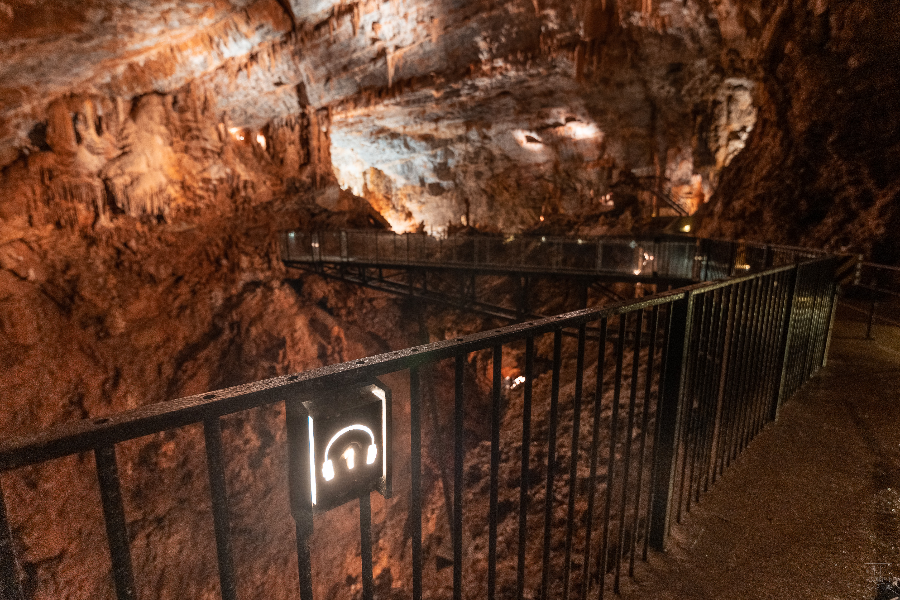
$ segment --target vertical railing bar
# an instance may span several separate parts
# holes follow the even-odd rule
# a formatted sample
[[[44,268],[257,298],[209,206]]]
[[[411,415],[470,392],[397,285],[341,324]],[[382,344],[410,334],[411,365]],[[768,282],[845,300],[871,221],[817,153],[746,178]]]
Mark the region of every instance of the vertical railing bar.
[[[771,374],[766,395],[763,401],[762,418],[764,423],[775,419],[772,410],[773,398],[777,398],[781,382],[784,353],[783,345],[785,342],[788,324],[786,320],[786,316],[791,298],[792,290],[792,271],[786,271],[779,274],[778,280],[778,304],[773,319],[772,345],[773,349],[771,359]]]
[[[713,385],[717,364],[718,322],[719,314],[717,310],[720,289],[705,294],[708,298],[709,305],[706,347],[704,353],[704,364],[698,394],[701,410],[701,417],[702,423],[699,438],[700,442],[697,454],[696,483],[694,490],[695,502],[699,502],[704,479],[708,473],[709,454],[716,423],[715,420],[717,407],[713,393]]]
[[[749,294],[746,283],[738,284],[739,300],[733,319],[733,326],[732,345],[730,354],[733,366],[729,378],[729,384],[727,388],[727,393],[730,399],[731,406],[728,436],[726,443],[725,468],[729,468],[734,455],[734,450],[739,433],[740,415],[740,404],[738,400],[737,387],[741,371],[740,357],[743,340],[744,324],[744,318],[749,302]]]
[[[588,521],[585,534],[584,556],[582,566],[582,589],[581,600],[586,600],[590,590],[591,572],[591,558],[592,536],[595,518],[596,475],[598,459],[600,425],[601,419],[607,336],[607,318],[603,317],[600,321],[599,328],[598,353],[594,402],[593,411],[593,424],[590,457],[587,514]]]
[[[716,291],[715,299],[716,313],[715,339],[713,369],[709,377],[708,390],[711,405],[712,425],[707,453],[704,462],[705,473],[703,482],[704,492],[709,491],[710,479],[715,477],[716,458],[722,424],[722,407],[720,391],[722,365],[727,331],[727,306],[730,299],[730,292],[726,301],[727,289],[723,288]]]
[[[809,298],[811,293],[812,283],[811,265],[805,269],[805,275],[803,283],[803,293],[801,297],[801,342],[798,346],[798,358],[796,362],[795,376],[791,392],[792,397],[800,388],[804,379],[804,374],[810,336],[809,332],[809,328],[811,317],[811,303]]]
[[[690,361],[691,369],[686,385],[685,407],[690,409],[692,415],[690,437],[691,442],[689,462],[686,454],[685,459],[685,464],[689,464],[687,473],[682,472],[682,492],[687,481],[687,490],[685,511],[689,513],[694,489],[694,481],[697,469],[698,456],[701,445],[703,422],[703,399],[699,391],[703,381],[705,362],[703,358],[705,354],[704,347],[704,341],[708,349],[708,339],[710,321],[707,316],[709,305],[709,293],[698,294],[695,298],[699,296],[699,323],[695,320],[696,340],[691,344]],[[681,498],[679,498],[678,522],[681,523]]]
[[[809,293],[810,302],[809,317],[807,322],[806,339],[804,346],[804,358],[801,378],[798,389],[810,378],[812,370],[815,339],[817,326],[817,317],[819,301],[819,279],[817,276],[817,270],[814,265],[812,268],[812,277],[810,278]]]
[[[755,337],[758,325],[758,318],[761,289],[761,280],[757,278],[752,281],[750,311],[748,319],[743,328],[745,332],[743,371],[738,390],[743,410],[741,424],[741,432],[738,441],[738,455],[744,450],[749,442],[750,416],[752,412],[752,406],[750,400],[750,392],[751,382],[755,375]]]
[[[455,396],[454,419],[454,493],[453,512],[454,518],[453,539],[454,562],[453,567],[453,600],[462,600],[462,557],[463,549],[462,544],[463,508],[464,438],[464,404],[463,406],[465,354],[458,354],[455,360]]]
[[[554,492],[557,432],[558,426],[558,412],[561,360],[562,328],[554,330],[554,341],[550,407],[548,439],[547,466],[545,494],[543,548],[541,591],[541,598],[547,599],[549,590],[552,515],[555,496]]]
[[[422,600],[422,504],[421,469],[421,384],[418,366],[413,366],[410,370],[410,451],[411,484],[410,507],[410,516],[412,529],[411,536],[412,540],[413,600]]]
[[[782,382],[783,374],[783,365],[786,354],[785,347],[788,342],[787,334],[789,326],[788,313],[793,291],[793,279],[794,271],[785,271],[779,275],[779,305],[774,317],[773,350],[771,370],[772,370],[767,396],[764,401],[763,414],[763,421],[774,421],[776,413],[774,409]]]
[[[577,489],[577,469],[579,453],[581,410],[583,387],[586,323],[579,326],[576,359],[576,371],[575,392],[573,400],[572,442],[571,447],[569,477],[569,494],[567,514],[567,525],[564,562],[563,590],[562,599],[568,600],[570,590],[571,568],[571,561],[575,516],[575,500]]]
[[[118,600],[132,600],[137,598],[134,582],[129,541],[114,446],[103,446],[95,450],[95,459],[111,561],[112,573]]]
[[[773,369],[773,362],[776,316],[780,302],[777,283],[779,278],[777,274],[767,277],[767,286],[765,310],[765,322],[763,342],[764,348],[761,371],[762,371],[761,383],[758,387],[754,420],[754,435],[758,435],[764,426],[765,400],[769,395]]]
[[[714,427],[715,405],[712,401],[711,387],[710,383],[715,371],[715,343],[717,339],[715,335],[717,323],[716,302],[718,290],[705,294],[709,307],[707,319],[709,322],[706,328],[706,341],[703,364],[698,391],[698,397],[700,405],[701,425],[697,453],[696,470],[696,483],[694,489],[694,501],[699,502],[704,476],[708,473],[707,452],[711,442],[710,436]]]
[[[614,390],[610,431],[610,438],[607,471],[606,495],[603,522],[603,529],[601,550],[597,558],[599,570],[599,600],[603,600],[605,589],[605,579],[609,561],[609,524],[611,512],[612,496],[615,466],[619,404],[621,389],[626,327],[626,314],[619,314],[618,337],[616,343],[616,362],[614,382]]]
[[[647,369],[645,381],[643,418],[638,472],[642,482],[643,480],[647,433],[649,426],[649,417],[652,394],[653,368],[655,362],[656,342],[658,334],[659,305],[655,305],[652,310],[649,330],[651,334],[649,340]],[[649,534],[649,523],[650,493],[652,489],[652,478],[649,484],[646,502],[647,506],[644,519],[642,559],[646,561],[647,555]],[[637,535],[634,535],[631,553],[631,561],[629,567],[629,575],[633,577],[634,556],[636,551],[636,545]],[[639,513],[642,486],[639,486],[635,504],[635,515]]]
[[[374,593],[373,570],[372,544],[371,523],[371,508],[370,493],[366,492],[359,499],[360,531],[361,553],[363,600],[373,600]]]
[[[229,507],[225,474],[220,421],[216,415],[204,419],[203,426],[213,518],[221,593],[222,600],[236,600],[237,592],[231,543]]]
[[[755,345],[753,367],[749,381],[750,407],[750,414],[748,418],[748,443],[754,439],[759,432],[757,427],[761,392],[765,384],[768,346],[767,342],[770,308],[772,298],[771,277],[760,276],[760,292],[758,302],[758,310],[757,325],[755,329]]]
[[[531,335],[526,340],[525,363],[525,378],[523,394],[523,415],[521,457],[522,462],[520,480],[518,557],[517,566],[517,600],[523,600],[524,596],[525,576],[525,564],[527,537],[527,514],[530,496],[530,458],[532,401],[534,366],[534,339]]]
[[[822,365],[822,355],[827,335],[827,322],[830,315],[830,294],[831,278],[826,276],[826,267],[828,263],[820,260],[819,267],[819,296],[820,300],[819,304],[816,334],[816,340],[815,351],[812,357],[812,373],[814,374],[818,372]]]
[[[656,339],[659,335],[659,304],[653,307],[652,326],[650,330],[654,333],[650,336],[650,348],[647,353],[650,359],[647,365],[647,386],[645,390],[644,401],[645,405],[644,409],[648,415],[650,411],[650,401],[652,397],[653,375],[653,364],[656,358]],[[647,551],[650,545],[650,510],[653,505],[653,472],[651,468],[647,491],[647,508],[644,514],[644,546],[641,556],[642,560],[647,561]],[[650,450],[650,462],[647,464],[652,468],[656,453],[656,440],[659,433],[659,384],[657,381],[656,390],[656,406],[653,419],[653,441]],[[662,377],[663,368],[662,367],[665,357],[661,355],[660,360],[659,376]],[[641,461],[644,461],[644,447],[641,445]],[[662,350],[665,355],[665,342],[663,342]],[[645,421],[644,432],[648,426]],[[643,466],[639,469],[643,474]],[[641,440],[642,445],[645,440]]]
[[[812,338],[810,346],[809,361],[807,380],[817,372],[819,362],[822,325],[822,315],[824,314],[825,298],[824,281],[822,265],[820,262],[817,266],[816,286],[814,296],[815,302]]]
[[[697,293],[694,297],[693,311],[693,325],[691,335],[686,342],[684,359],[685,365],[682,386],[682,397],[684,416],[682,421],[683,427],[680,437],[682,441],[681,465],[677,496],[676,524],[681,522],[684,506],[685,488],[687,484],[687,499],[691,497],[689,464],[692,468],[692,458],[696,445],[696,433],[698,412],[694,407],[695,394],[693,388],[696,378],[696,370],[699,353],[699,344],[702,337],[702,329],[704,325],[703,310],[706,304],[706,295]],[[695,317],[699,314],[700,318]]]
[[[806,278],[806,270],[801,263],[797,273],[798,280],[797,291],[794,300],[796,309],[792,314],[792,318],[795,322],[795,331],[791,341],[788,383],[785,396],[781,398],[782,404],[793,395],[797,388],[796,383],[799,377],[800,363],[802,359],[802,350],[805,340],[806,301],[805,296],[807,291]]]
[[[741,358],[738,362],[740,367],[736,382],[735,396],[738,402],[739,412],[737,416],[736,433],[731,458],[736,459],[743,450],[746,431],[747,412],[746,399],[746,381],[751,369],[749,358],[755,306],[758,292],[757,287],[758,280],[755,279],[747,283],[749,290],[748,297],[740,328],[739,353]]]
[[[679,444],[679,434],[683,411],[683,386],[686,368],[686,354],[692,334],[693,296],[689,291],[685,297],[670,303],[666,335],[664,368],[661,381],[657,415],[659,422],[659,429],[653,465],[653,482],[651,523],[650,528],[650,543],[656,550],[663,551],[672,521],[672,497],[675,487],[674,481]]]
[[[699,501],[704,478],[708,471],[708,451],[711,444],[711,436],[715,427],[715,404],[712,399],[711,383],[714,378],[716,364],[717,320],[717,301],[719,289],[705,294],[709,307],[707,319],[709,323],[706,329],[706,342],[701,379],[698,388],[698,396],[700,404],[702,425],[699,438],[700,442],[697,454],[695,495],[695,501]]]
[[[308,541],[307,537],[307,533],[302,525],[298,522],[295,526],[300,594],[301,600],[312,600],[313,596],[312,590],[311,559]]]
[[[720,353],[722,359],[717,387],[717,402],[719,406],[719,431],[716,442],[716,455],[714,460],[712,481],[715,483],[724,470],[725,458],[730,426],[732,407],[728,393],[730,385],[729,377],[733,367],[731,357],[731,353],[734,342],[735,315],[738,307],[738,288],[735,284],[724,288],[728,294],[727,307],[723,307],[724,312],[723,321],[724,329],[722,347]]]
[[[9,523],[2,483],[0,483],[0,598],[11,600],[25,600],[20,583],[17,570],[11,529]]]
[[[626,511],[628,496],[628,487],[631,468],[631,453],[638,384],[640,361],[640,350],[642,338],[643,310],[638,310],[633,313],[635,330],[634,339],[629,404],[627,422],[627,433],[624,439],[625,444],[623,462],[624,466],[622,478],[622,492],[619,515],[618,545],[616,553],[616,570],[614,580],[614,590],[617,595],[620,591],[621,567],[625,549],[625,533]],[[632,537],[636,536],[636,528],[632,528]]]
[[[786,283],[785,290],[787,296],[783,315],[782,336],[779,350],[781,359],[780,364],[781,372],[777,382],[776,391],[771,399],[770,420],[776,421],[781,403],[786,394],[791,354],[790,350],[794,335],[793,331],[794,317],[793,313],[796,297],[798,292],[800,267],[798,264],[794,269],[790,271],[791,275]]]
[[[489,517],[488,585],[488,600],[494,600],[496,588],[497,533],[498,521],[498,488],[500,453],[500,422],[501,400],[502,364],[502,346],[498,345],[493,348],[492,372],[493,378],[491,413],[491,456],[490,479]]]
[[[729,390],[733,405],[731,417],[730,437],[726,454],[726,468],[736,458],[741,439],[744,410],[742,399],[742,384],[744,375],[746,371],[746,353],[745,348],[748,326],[748,314],[752,309],[753,281],[740,284],[742,291],[742,296],[739,309],[735,316],[732,355],[735,367],[731,374],[731,383]]]
[[[831,287],[831,294],[830,315],[828,321],[828,327],[825,344],[822,352],[821,365],[823,367],[827,366],[827,361],[832,339],[837,310],[838,298],[838,285],[832,280]]]

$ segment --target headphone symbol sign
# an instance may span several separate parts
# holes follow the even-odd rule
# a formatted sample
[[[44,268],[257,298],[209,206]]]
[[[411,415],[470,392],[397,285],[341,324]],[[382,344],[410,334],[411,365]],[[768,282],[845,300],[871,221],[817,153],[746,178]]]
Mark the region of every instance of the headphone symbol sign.
[[[374,434],[370,428],[364,425],[359,424],[355,424],[343,428],[333,435],[328,443],[324,452],[325,460],[322,467],[322,475],[325,481],[330,481],[334,479],[335,475],[334,463],[330,455],[331,450],[336,441],[347,433],[353,431],[360,431],[364,432],[368,435],[370,443],[366,452],[366,464],[371,465],[375,462],[378,452]],[[351,442],[351,445],[347,446],[341,456],[345,461],[348,470],[353,470],[356,465],[356,452],[357,444]]]

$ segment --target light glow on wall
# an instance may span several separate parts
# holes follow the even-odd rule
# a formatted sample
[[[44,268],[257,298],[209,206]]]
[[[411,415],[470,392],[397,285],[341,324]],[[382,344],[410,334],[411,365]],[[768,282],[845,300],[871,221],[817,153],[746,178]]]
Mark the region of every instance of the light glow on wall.
[[[263,150],[266,150],[267,146],[267,142],[265,137],[264,135],[260,133],[261,134],[257,134],[256,139],[257,143],[260,145]]]
[[[232,127],[228,128],[228,132],[238,141],[244,141],[245,139],[244,133],[242,129],[238,127]]]
[[[591,123],[585,123],[577,121],[571,121],[563,126],[564,135],[572,139],[579,140],[592,139],[597,137],[600,135],[600,131],[597,126]]]
[[[520,147],[536,152],[541,151],[544,147],[542,139],[534,131],[527,131],[519,129],[516,129],[512,131],[513,136]]]

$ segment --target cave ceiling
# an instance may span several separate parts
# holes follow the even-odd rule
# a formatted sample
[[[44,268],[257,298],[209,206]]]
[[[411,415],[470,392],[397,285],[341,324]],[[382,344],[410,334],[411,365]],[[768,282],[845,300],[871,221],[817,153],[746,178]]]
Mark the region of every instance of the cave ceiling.
[[[652,13],[643,14],[647,3],[540,0],[497,1],[371,0],[356,2],[269,0],[190,2],[84,0],[80,1],[7,0],[0,3],[0,163],[7,163],[30,145],[29,132],[44,119],[49,102],[65,94],[90,94],[127,99],[153,92],[169,94],[191,83],[213,91],[218,110],[237,125],[253,127],[297,111],[299,106],[358,106],[414,88],[430,87],[440,91],[465,78],[532,69],[535,77],[568,61],[572,72],[578,51],[587,56],[592,45],[621,31],[620,20],[632,23],[629,35],[619,35],[607,62],[640,63],[652,95],[669,97],[681,91],[663,76],[678,62],[680,83],[710,75],[718,62],[722,35],[746,35],[745,29],[720,26],[716,11],[690,2],[650,2]],[[726,23],[735,9],[727,4],[718,10]]]
[[[859,211],[866,213],[865,237],[884,237],[898,187],[890,169],[900,133],[895,110],[885,120],[874,115],[897,91],[898,15],[889,2],[810,0],[455,0],[220,0],[213,2],[0,0],[0,169],[60,147],[77,154],[72,138],[93,140],[92,155],[71,162],[44,157],[34,162],[76,179],[98,206],[118,189],[114,179],[139,180],[111,162],[134,146],[134,139],[163,140],[149,155],[152,184],[133,186],[166,197],[159,201],[115,199],[117,207],[144,206],[146,214],[173,204],[189,205],[203,177],[233,181],[231,193],[267,189],[263,197],[276,197],[295,184],[272,188],[271,181],[290,179],[289,169],[308,160],[312,151],[292,149],[290,155],[234,162],[220,131],[232,130],[241,141],[311,126],[310,114],[330,148],[312,181],[332,181],[365,197],[400,231],[423,226],[432,231],[457,222],[520,230],[538,216],[589,204],[602,211],[613,183],[630,180],[676,202],[689,211],[701,210],[726,180],[730,203],[708,210],[719,234],[742,235],[760,221],[779,240],[777,223],[789,218],[797,231],[815,230],[814,243],[825,243]],[[201,137],[209,142],[183,160],[182,147]],[[89,120],[95,120],[101,143],[82,130]],[[186,101],[197,116],[186,126],[183,114]],[[60,133],[61,123],[71,116],[76,131]],[[859,113],[873,116],[859,127],[852,124]],[[269,169],[271,177],[264,183],[253,172]],[[167,99],[158,106],[145,98],[151,94]],[[847,193],[837,211],[830,199]],[[744,218],[748,211],[763,211],[758,220]],[[741,167],[726,168],[740,154]]]

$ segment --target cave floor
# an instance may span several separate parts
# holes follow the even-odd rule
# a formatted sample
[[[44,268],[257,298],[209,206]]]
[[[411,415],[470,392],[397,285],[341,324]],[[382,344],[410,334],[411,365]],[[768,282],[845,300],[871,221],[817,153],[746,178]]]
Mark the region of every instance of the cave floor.
[[[620,599],[723,599],[727,598],[848,600],[876,598],[874,567],[866,563],[888,563],[881,567],[883,576],[900,577],[900,345],[900,328],[876,324],[873,340],[865,340],[865,314],[846,305],[840,305],[827,366],[782,408],[778,421],[767,426],[724,475],[672,530],[666,553],[652,553],[648,562],[636,565],[634,581],[624,578]],[[896,593],[878,596],[892,599]]]

